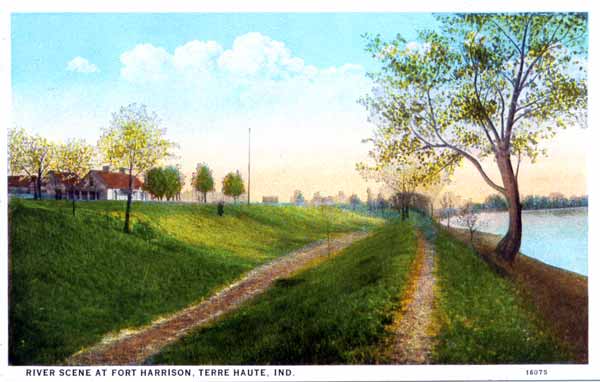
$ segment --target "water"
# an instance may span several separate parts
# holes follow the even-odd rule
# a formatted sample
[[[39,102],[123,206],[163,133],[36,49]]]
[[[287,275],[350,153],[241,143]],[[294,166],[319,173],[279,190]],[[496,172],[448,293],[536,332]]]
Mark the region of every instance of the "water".
[[[528,256],[539,260],[545,263],[584,275],[588,274],[587,263],[587,252],[588,212],[587,207],[576,208],[522,211],[523,231],[521,252]],[[495,234],[504,235],[508,227],[508,212],[485,212],[480,214],[480,218],[483,224],[478,230]]]

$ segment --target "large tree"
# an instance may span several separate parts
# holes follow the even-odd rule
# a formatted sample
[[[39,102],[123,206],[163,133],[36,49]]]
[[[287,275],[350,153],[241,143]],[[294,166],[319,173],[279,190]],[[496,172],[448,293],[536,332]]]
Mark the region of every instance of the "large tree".
[[[193,180],[193,187],[203,195],[203,202],[207,204],[207,193],[214,191],[214,181],[211,169],[205,164],[198,164],[197,167],[195,176]]]
[[[41,136],[29,134],[27,131],[21,128],[9,129],[8,140],[8,153],[9,171],[14,175],[24,175],[31,181],[35,181],[34,194],[34,199],[41,199],[42,195],[42,181],[55,166],[57,157],[57,148],[56,144]]]
[[[518,171],[522,158],[533,160],[544,151],[539,142],[554,135],[557,128],[574,125],[581,111],[587,108],[587,91],[585,65],[587,54],[587,17],[580,14],[537,13],[533,14],[462,14],[438,17],[440,28],[436,31],[420,31],[416,42],[408,42],[400,36],[387,43],[376,37],[370,38],[368,47],[374,58],[382,63],[382,71],[371,74],[375,83],[374,92],[363,100],[378,128],[374,139],[374,150],[383,161],[416,156],[419,162],[430,166],[431,172],[445,166],[450,172],[464,160],[471,163],[489,186],[506,198],[509,211],[509,229],[495,251],[506,260],[512,262],[520,249],[522,229]],[[495,181],[484,169],[480,161],[489,156],[495,160],[501,182]]]
[[[164,138],[165,131],[159,127],[159,123],[156,114],[148,111],[145,105],[139,105],[134,103],[125,107],[121,107],[119,111],[113,114],[110,126],[104,129],[98,143],[99,148],[106,162],[116,167],[123,167],[127,169],[129,177],[124,229],[126,233],[130,233],[130,215],[132,198],[133,182],[134,178],[156,165],[168,156],[172,144]]]
[[[87,144],[83,139],[72,139],[58,146],[57,155],[57,159],[55,165],[55,170],[59,171],[63,180],[70,185],[72,196],[72,211],[74,217],[75,215],[75,192],[84,176],[89,173],[96,159],[96,151],[94,146]]]
[[[226,175],[223,180],[222,185],[222,190],[225,195],[233,197],[236,204],[240,195],[241,195],[245,192],[245,188],[244,183],[239,171],[234,172],[236,173],[231,172]]]

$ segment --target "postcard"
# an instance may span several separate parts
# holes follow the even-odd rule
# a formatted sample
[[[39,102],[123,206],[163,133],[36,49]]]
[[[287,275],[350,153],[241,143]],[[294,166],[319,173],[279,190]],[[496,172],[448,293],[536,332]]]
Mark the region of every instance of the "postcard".
[[[598,306],[593,203],[587,204],[598,193],[593,100],[598,91],[593,11],[590,2],[433,2],[405,5],[388,2],[315,4],[236,1],[210,5],[185,2],[26,2],[9,5],[2,17],[2,183],[2,324],[0,376],[4,381],[37,380],[293,381],[306,380],[591,380],[600,378],[596,319]]]

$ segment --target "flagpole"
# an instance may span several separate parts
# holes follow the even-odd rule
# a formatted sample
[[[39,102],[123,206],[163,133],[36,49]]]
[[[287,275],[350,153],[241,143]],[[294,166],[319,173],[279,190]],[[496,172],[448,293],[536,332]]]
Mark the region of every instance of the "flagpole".
[[[251,152],[251,128],[249,128],[248,143],[248,183],[247,200],[247,204],[250,205],[250,184],[251,186],[250,179],[250,174],[251,166],[250,168]]]

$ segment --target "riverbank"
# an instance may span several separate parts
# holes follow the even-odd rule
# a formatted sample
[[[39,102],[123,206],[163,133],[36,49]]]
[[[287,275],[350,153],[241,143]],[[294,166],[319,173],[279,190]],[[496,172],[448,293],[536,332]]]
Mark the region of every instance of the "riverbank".
[[[474,236],[473,246],[477,253],[500,274],[514,282],[522,296],[531,304],[544,320],[549,330],[573,353],[577,363],[588,363],[588,277],[549,265],[520,253],[512,265],[499,261],[494,254],[495,247],[502,236],[478,231]],[[469,243],[469,236],[467,230],[442,227],[462,242]]]

